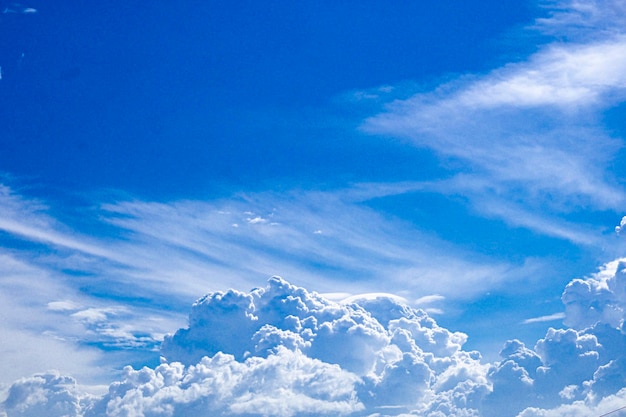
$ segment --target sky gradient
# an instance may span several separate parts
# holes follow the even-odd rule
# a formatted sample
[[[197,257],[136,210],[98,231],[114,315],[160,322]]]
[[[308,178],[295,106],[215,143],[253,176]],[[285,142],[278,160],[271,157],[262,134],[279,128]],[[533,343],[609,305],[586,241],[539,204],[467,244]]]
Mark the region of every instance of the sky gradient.
[[[57,398],[68,416],[118,416],[127,408],[158,416],[158,404],[174,404],[169,415],[193,415],[210,409],[216,415],[369,415],[491,415],[552,416],[569,407],[594,416],[626,404],[625,380],[617,375],[626,370],[623,277],[625,205],[626,6],[623,1],[508,1],[374,2],[240,2],[196,1],[177,4],[131,1],[89,5],[0,2],[0,333],[0,417],[51,413],[35,400],[34,386]],[[325,387],[342,386],[346,391],[308,391],[297,384],[319,371]],[[153,378],[165,381],[145,403],[130,401]],[[254,380],[262,375],[286,375],[294,373],[254,394]],[[237,375],[226,388],[208,388],[207,374],[224,375]],[[283,406],[271,395],[279,387],[293,396]],[[241,330],[229,339],[205,323]],[[205,381],[198,392],[186,385],[190,380]],[[580,364],[580,372],[565,372],[567,362]]]

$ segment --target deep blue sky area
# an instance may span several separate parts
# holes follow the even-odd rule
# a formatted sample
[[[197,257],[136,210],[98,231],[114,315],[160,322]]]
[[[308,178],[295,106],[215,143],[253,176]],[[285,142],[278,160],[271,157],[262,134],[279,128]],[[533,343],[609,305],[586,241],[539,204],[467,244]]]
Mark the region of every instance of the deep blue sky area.
[[[2,14],[0,27],[2,71],[0,124],[4,127],[1,142],[0,165],[4,171],[46,183],[81,189],[118,188],[153,198],[190,196],[218,192],[226,183],[253,189],[262,182],[337,183],[387,177],[422,178],[419,160],[433,166],[427,155],[406,155],[417,151],[354,137],[354,127],[358,122],[342,104],[331,104],[342,93],[412,80],[429,84],[456,73],[484,71],[508,55],[506,33],[528,22],[534,11],[526,2],[401,1],[390,7],[380,2],[184,2],[180,4],[130,1],[83,4],[41,2],[28,6],[37,8],[38,14]],[[356,145],[361,151],[356,155],[351,152]]]

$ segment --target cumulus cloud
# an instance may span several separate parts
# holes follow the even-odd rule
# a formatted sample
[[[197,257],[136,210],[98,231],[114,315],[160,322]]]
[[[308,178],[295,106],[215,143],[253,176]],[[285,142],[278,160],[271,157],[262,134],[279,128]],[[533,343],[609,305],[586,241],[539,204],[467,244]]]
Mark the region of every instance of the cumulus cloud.
[[[66,417],[81,417],[85,408],[89,405],[93,398],[88,394],[82,393],[78,390],[76,381],[70,377],[61,375],[57,372],[47,372],[42,374],[37,374],[31,377],[21,379],[15,382],[8,391],[8,395],[2,406],[5,416],[26,417],[35,416]]]
[[[604,266],[601,271],[586,279],[576,279],[568,284],[562,296],[562,300],[565,306],[566,313],[565,324],[575,328],[583,328],[591,326],[597,323],[606,323],[617,328],[623,325],[626,315],[625,311],[626,299],[626,259],[618,259]]]
[[[0,346],[0,364],[5,371],[0,377],[0,383],[10,383],[19,377],[50,368],[71,374],[85,383],[100,384],[114,376],[113,371],[129,362],[128,356],[149,358],[167,331],[182,326],[185,308],[199,293],[227,286],[245,289],[257,284],[259,279],[280,271],[297,278],[309,288],[336,293],[336,300],[371,291],[402,294],[398,301],[414,300],[425,293],[438,292],[448,300],[465,299],[481,292],[502,286],[504,282],[524,279],[537,264],[517,265],[462,251],[434,236],[429,236],[398,221],[384,217],[362,203],[368,187],[360,187],[356,196],[349,190],[325,192],[294,192],[279,196],[268,193],[242,195],[218,201],[184,201],[164,203],[133,201],[123,201],[92,208],[93,219],[82,217],[81,223],[97,229],[106,228],[107,236],[91,237],[52,215],[62,211],[3,186],[0,190],[0,231],[4,233],[6,248],[0,249],[0,330],[8,337]],[[266,328],[257,335],[260,343],[270,344],[276,337],[276,329]],[[445,305],[441,304],[425,306],[430,313],[442,312]],[[303,336],[298,334],[292,343],[301,345]],[[267,222],[247,222],[261,215]],[[324,227],[324,234],[311,233],[319,227]],[[328,331],[329,340],[337,336]]]
[[[244,293],[233,290],[214,293],[204,297],[194,304],[189,319],[189,326],[165,338],[161,352],[168,361],[179,361],[186,364],[196,363],[203,355],[211,356],[219,352],[227,352],[241,360],[251,356],[265,357],[280,345],[301,351],[316,359],[335,364],[361,377],[367,376],[383,365],[378,357],[384,353],[397,355],[404,350],[392,348],[391,340],[395,333],[411,336],[403,342],[408,353],[414,352],[413,345],[417,344],[420,350],[438,356],[449,356],[458,352],[465,339],[463,334],[450,332],[440,327],[424,313],[410,308],[389,297],[364,297],[356,303],[336,303],[292,285],[275,276],[266,288]]]
[[[142,415],[147,416],[238,415],[304,416],[309,415],[359,415],[373,411],[397,414],[417,408],[439,410],[454,410],[462,405],[474,405],[476,398],[488,392],[487,367],[480,363],[480,354],[462,350],[466,335],[441,328],[423,311],[412,309],[394,298],[381,296],[362,298],[361,304],[333,302],[274,276],[266,287],[245,293],[234,290],[211,293],[200,299],[192,306],[188,326],[167,337],[161,349],[163,363],[158,367],[135,370],[127,366],[120,381],[112,384],[106,396],[90,401],[81,400],[77,392],[64,390],[64,407],[72,407],[73,415],[96,416]],[[35,377],[38,389],[31,390],[32,380],[20,380],[12,385],[8,399],[2,404],[8,417],[37,415],[48,394],[69,383]],[[33,400],[17,405],[18,392],[31,392]],[[91,318],[98,319],[98,314],[87,314]]]
[[[543,339],[538,340],[533,350],[518,341],[509,341],[501,353],[503,360],[493,367],[490,375],[493,383],[493,394],[486,399],[485,407],[495,409],[499,406],[490,403],[499,391],[503,400],[515,405],[512,409],[521,416],[599,415],[619,408],[619,397],[623,400],[624,392],[620,391],[626,383],[626,333],[624,329],[624,311],[626,300],[623,296],[625,261],[618,259],[605,265],[600,272],[584,279],[575,279],[566,286],[562,299],[565,306],[565,323],[574,328],[558,329],[550,328]],[[511,399],[503,393],[510,389],[513,381],[518,395]]]
[[[339,367],[309,358],[297,351],[281,348],[267,358],[253,357],[242,362],[238,361],[231,355],[221,353],[201,359],[197,364],[186,367],[180,363],[165,363],[154,369],[144,368],[136,371],[129,367],[124,369],[123,380],[110,386],[109,394],[88,410],[84,416],[127,416],[135,410],[146,416],[175,416],[238,415],[272,415],[286,417],[296,415],[346,415],[364,408],[358,403],[354,388],[357,378]]]
[[[73,379],[52,372],[18,380],[9,389],[1,409],[7,417],[18,416],[59,415],[92,417],[135,416],[258,416],[267,415],[286,416],[339,415],[362,416],[422,415],[430,417],[461,416],[547,416],[607,410],[624,398],[626,359],[626,338],[622,320],[616,322],[613,316],[598,316],[593,325],[577,328],[551,329],[531,348],[518,340],[509,340],[500,352],[501,360],[485,364],[479,352],[464,350],[467,335],[443,328],[425,312],[406,305],[400,299],[379,294],[339,303],[273,276],[266,287],[244,292],[232,290],[209,293],[192,305],[187,326],[166,337],[161,348],[161,366],[138,368],[126,367],[119,381],[112,383],[106,395],[99,397],[81,393]],[[615,280],[624,270],[623,264],[607,266],[599,275],[606,281]],[[587,292],[586,304],[601,305],[607,301],[601,292]],[[614,298],[609,303],[625,307],[624,299]],[[585,280],[596,285],[600,278],[595,274]],[[98,320],[98,314],[88,313],[89,318]]]

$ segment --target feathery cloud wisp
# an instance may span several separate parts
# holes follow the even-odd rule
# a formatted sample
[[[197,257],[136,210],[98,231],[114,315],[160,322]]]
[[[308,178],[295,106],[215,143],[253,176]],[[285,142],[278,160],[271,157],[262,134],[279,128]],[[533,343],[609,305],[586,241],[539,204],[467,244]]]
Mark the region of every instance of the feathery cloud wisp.
[[[610,163],[624,143],[604,126],[602,112],[620,103],[626,96],[626,38],[621,23],[623,14],[607,12],[610,8],[624,10],[619,2],[608,2],[608,9],[594,1],[574,2],[553,4],[558,11],[536,25],[544,31],[574,31],[567,23],[576,22],[581,31],[598,23],[607,28],[591,37],[572,37],[572,41],[547,44],[524,61],[509,64],[483,75],[461,78],[430,91],[416,94],[409,98],[390,101],[384,111],[366,120],[361,128],[367,133],[404,138],[416,146],[432,150],[435,155],[449,163],[453,178],[435,182],[429,188],[436,190],[439,183],[443,192],[466,196],[480,214],[505,220],[512,225],[579,243],[597,244],[588,238],[589,234],[569,228],[562,218],[577,210],[621,210],[626,200],[626,194],[610,173]]]

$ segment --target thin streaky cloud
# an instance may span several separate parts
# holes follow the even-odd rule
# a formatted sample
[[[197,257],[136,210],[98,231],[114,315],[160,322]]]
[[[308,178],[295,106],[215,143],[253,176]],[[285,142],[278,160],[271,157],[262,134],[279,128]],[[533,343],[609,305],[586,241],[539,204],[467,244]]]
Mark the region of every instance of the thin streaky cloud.
[[[354,294],[378,291],[392,292],[405,291],[402,296],[414,299],[435,290],[444,296],[464,298],[511,280],[521,279],[537,266],[514,265],[462,250],[397,219],[385,218],[361,203],[353,201],[350,190],[330,192],[296,192],[280,196],[270,193],[258,193],[213,202],[182,201],[167,203],[128,201],[105,205],[93,215],[114,227],[116,237],[88,238],[83,241],[79,230],[72,232],[71,244],[61,245],[66,250],[79,252],[72,256],[48,257],[63,268],[88,272],[102,278],[90,281],[90,287],[115,285],[120,288],[139,287],[157,297],[175,296],[187,299],[219,287],[223,281],[240,288],[253,287],[257,281],[276,274],[291,277],[322,292],[343,291]],[[9,228],[5,230],[54,247],[64,240],[70,227],[50,218],[46,212],[34,213],[29,221],[40,226],[28,234]],[[86,259],[80,253],[116,255],[95,261]],[[246,218],[267,217],[268,222],[247,223]],[[432,280],[436,275],[437,288],[430,288]],[[311,232],[324,229],[323,235]],[[241,227],[233,228],[232,223],[238,223]],[[42,240],[41,233],[51,238]],[[450,281],[464,284],[447,285]]]
[[[596,230],[573,223],[568,222],[554,216],[541,215],[520,205],[499,199],[494,198],[492,199],[486,198],[485,201],[478,201],[475,205],[479,211],[490,217],[500,218],[513,227],[522,227],[544,235],[569,241],[575,244],[596,247],[602,244],[601,230]]]
[[[367,201],[373,199],[422,192],[438,193],[449,196],[464,195],[471,197],[471,203],[476,210],[484,216],[500,219],[512,227],[526,228],[540,234],[569,241],[577,245],[594,246],[600,245],[602,241],[602,234],[600,229],[567,221],[552,213],[538,210],[534,205],[530,207],[517,199],[505,198],[508,194],[502,187],[490,181],[489,177],[482,175],[459,174],[448,179],[418,182],[390,183],[370,183],[356,184],[346,193],[356,201]]]
[[[365,120],[362,129],[367,133],[407,139],[416,146],[432,150],[450,172],[450,177],[421,185],[421,189],[449,195],[463,195],[481,216],[503,220],[512,227],[520,227],[585,246],[600,246],[602,232],[587,226],[572,224],[566,220],[569,213],[586,211],[621,211],[626,201],[626,194],[611,172],[611,163],[623,145],[623,140],[614,136],[602,123],[602,112],[620,102],[626,95],[626,36],[612,32],[586,42],[570,43],[556,42],[545,46],[525,61],[507,65],[481,76],[465,77],[428,92],[423,92],[406,99],[391,101],[383,112]],[[404,184],[397,187],[387,185],[381,188],[383,193],[402,192]],[[406,186],[406,192],[414,192],[417,186]]]
[[[117,254],[113,251],[107,250],[104,245],[99,245],[92,242],[87,237],[79,235],[72,231],[63,230],[65,226],[48,214],[49,208],[41,202],[25,198],[17,194],[9,187],[0,183],[0,230],[18,236],[27,240],[58,246],[77,251],[90,255],[116,261],[120,260]]]
[[[561,313],[556,313],[548,315],[537,317],[527,319],[522,322],[523,324],[527,324],[540,323],[554,321],[561,320],[565,318],[565,313],[559,312]]]
[[[108,379],[96,365],[96,361],[102,358],[101,352],[75,343],[70,339],[80,333],[69,319],[58,316],[58,320],[51,321],[48,303],[65,296],[78,296],[77,291],[63,284],[53,272],[20,259],[8,251],[0,248],[0,331],[3,341],[0,345],[0,368],[4,370],[0,376],[0,387],[28,373],[33,373],[45,369],[54,368],[93,380],[94,376],[101,381]]]
[[[583,41],[588,42],[594,39],[604,39],[611,36],[622,34],[626,21],[626,6],[622,0],[547,0],[542,2],[543,6],[547,8],[548,16],[536,19],[533,27],[543,33],[561,38],[565,37],[571,41]]]
[[[614,91],[626,87],[626,39],[621,36],[615,39],[589,45],[571,46],[550,46],[544,51],[538,53],[525,63],[507,66],[490,74],[487,78],[476,82],[449,98],[448,105],[477,109],[489,109],[501,106],[516,108],[547,106],[553,106],[562,111],[576,110],[590,106],[605,106],[606,98],[610,100]]]
[[[474,254],[464,253],[453,245],[430,236],[399,220],[385,219],[366,206],[350,200],[351,193],[347,190],[334,192],[298,192],[280,197],[269,193],[250,195],[243,199],[213,202],[175,202],[171,204],[140,202],[123,202],[115,206],[107,205],[105,210],[114,214],[108,221],[132,235],[137,246],[126,249],[139,255],[143,262],[164,263],[151,257],[150,250],[141,249],[160,247],[169,252],[174,264],[189,261],[207,264],[206,276],[217,268],[227,271],[231,267],[230,275],[245,275],[238,260],[243,256],[248,259],[246,273],[258,276],[277,274],[295,277],[298,281],[316,286],[315,290],[336,292],[338,287],[350,293],[363,293],[357,289],[382,284],[386,290],[417,291],[412,297],[419,296],[430,284],[425,284],[436,270],[438,289],[453,297],[472,294],[485,286],[497,285],[498,280],[517,279],[527,273],[530,265],[516,266],[485,258],[481,265]],[[251,216],[245,212],[262,213],[272,222],[250,224],[239,220]],[[463,282],[463,285],[446,286],[447,279]],[[311,233],[318,228],[325,230],[323,234]],[[354,284],[354,276],[360,277],[358,284]],[[238,223],[241,227],[233,228],[232,223]],[[171,265],[164,270],[174,270]]]
[[[435,294],[433,295],[429,295],[421,297],[414,301],[414,303],[418,306],[426,305],[438,302],[445,300],[445,297],[441,295]]]

